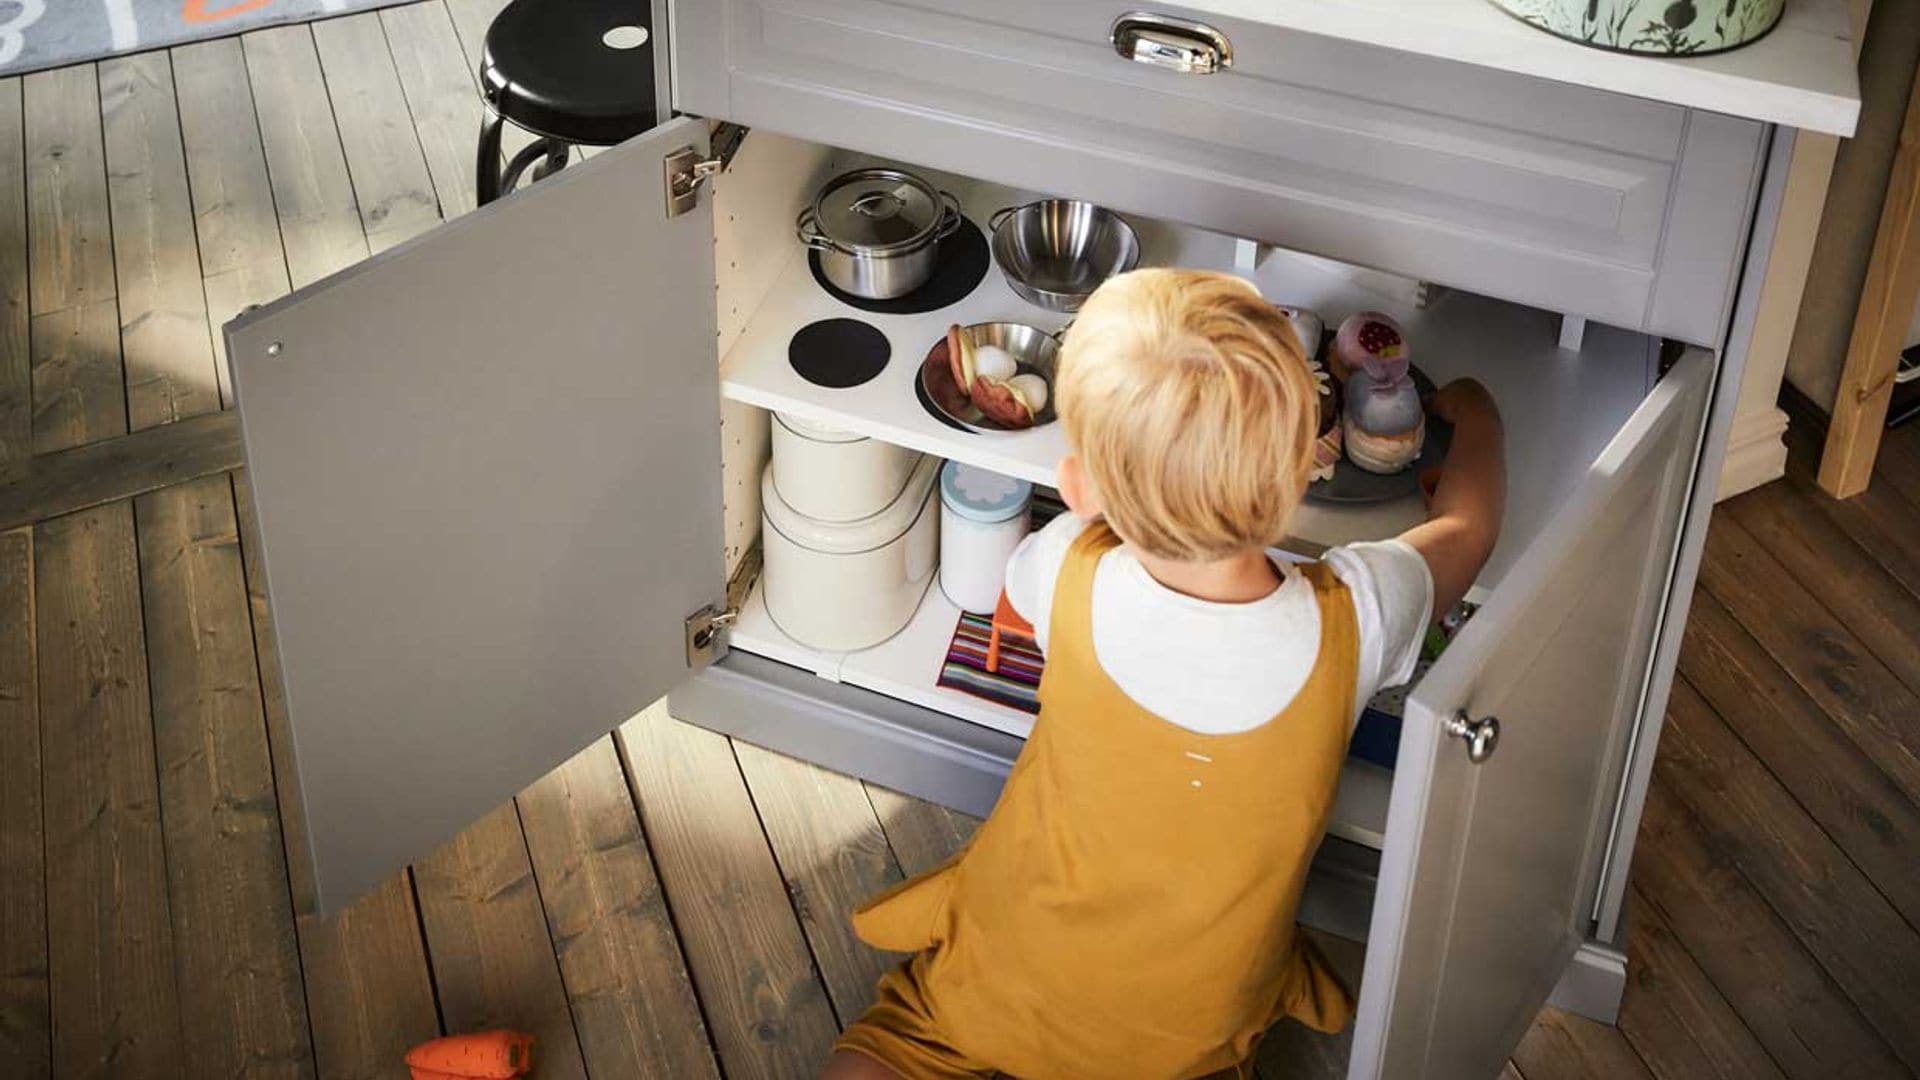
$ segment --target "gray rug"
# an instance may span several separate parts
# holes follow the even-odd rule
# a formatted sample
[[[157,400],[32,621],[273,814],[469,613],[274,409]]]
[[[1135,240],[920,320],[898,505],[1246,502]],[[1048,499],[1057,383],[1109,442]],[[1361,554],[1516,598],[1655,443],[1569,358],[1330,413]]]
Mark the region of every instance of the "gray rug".
[[[276,24],[302,21],[400,3],[406,0],[0,0],[0,75],[9,75],[202,39],[225,36]]]

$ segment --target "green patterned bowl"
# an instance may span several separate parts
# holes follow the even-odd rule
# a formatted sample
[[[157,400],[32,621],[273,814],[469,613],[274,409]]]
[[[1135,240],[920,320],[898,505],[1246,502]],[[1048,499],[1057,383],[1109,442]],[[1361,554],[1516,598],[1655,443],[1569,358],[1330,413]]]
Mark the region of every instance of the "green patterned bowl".
[[[1516,17],[1560,37],[1597,48],[1662,56],[1696,56],[1719,52],[1745,45],[1765,35],[1778,23],[1786,0],[1491,0],[1496,6]]]

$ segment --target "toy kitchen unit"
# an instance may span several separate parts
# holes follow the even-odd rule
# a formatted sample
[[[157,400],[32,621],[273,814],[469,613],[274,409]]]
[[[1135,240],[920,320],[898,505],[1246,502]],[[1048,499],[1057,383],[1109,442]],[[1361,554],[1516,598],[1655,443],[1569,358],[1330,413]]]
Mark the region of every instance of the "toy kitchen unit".
[[[950,325],[1023,324],[1050,335],[1071,318],[1015,291],[984,248],[999,209],[1062,196],[1114,211],[1137,233],[1139,264],[1237,268],[1275,302],[1315,309],[1331,324],[1360,309],[1390,313],[1435,381],[1471,375],[1488,385],[1508,422],[1510,503],[1498,548],[1472,594],[1479,610],[1407,692],[1396,753],[1351,761],[1301,916],[1367,946],[1350,1077],[1492,1076],[1546,1000],[1609,1019],[1625,983],[1625,880],[1796,132],[1850,133],[1859,99],[1841,0],[1794,0],[1767,38],[1716,57],[1659,60],[1591,49],[1537,32],[1482,0],[1205,0],[1140,8],[1112,0],[656,0],[654,37],[663,122],[650,131],[226,326],[293,733],[293,759],[321,905],[336,911],[665,694],[676,717],[978,815],[989,808],[1032,715],[937,682],[958,613],[936,581],[899,610],[906,625],[877,645],[839,652],[787,636],[755,580],[772,432],[867,448],[924,506],[892,515],[903,537],[943,504],[928,470],[942,458],[1046,489],[1064,444],[1058,425],[984,432],[940,416],[915,382]],[[830,180],[876,165],[927,181],[948,224],[933,282],[889,301],[854,302],[794,228]],[[1418,495],[1380,503],[1308,503],[1287,546],[1302,549],[1392,535],[1420,517]]]

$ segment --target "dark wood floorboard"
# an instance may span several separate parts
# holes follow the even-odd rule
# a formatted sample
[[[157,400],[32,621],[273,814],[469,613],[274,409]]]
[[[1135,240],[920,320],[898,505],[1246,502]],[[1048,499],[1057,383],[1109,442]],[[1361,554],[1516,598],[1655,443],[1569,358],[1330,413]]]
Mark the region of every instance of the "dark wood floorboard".
[[[605,738],[538,781],[517,798],[545,915],[589,1075],[693,1080],[719,1076],[687,967],[613,739]]]
[[[1658,779],[1690,805],[1707,845],[1751,883],[1912,1069],[1920,1065],[1920,937],[1727,727],[1683,679],[1675,685],[1655,772]]]
[[[904,957],[872,949],[853,934],[849,917],[856,906],[902,879],[901,871],[861,781],[754,746],[738,743],[735,753],[763,826],[839,1020],[843,1026],[864,1012],[871,1002],[878,977]]]
[[[596,745],[340,915],[314,912],[273,630],[249,523],[219,323],[472,208],[473,64],[498,0],[429,1],[0,82],[0,1076],[397,1076],[405,1047],[438,1034],[498,1023],[536,1032],[543,1076],[807,1076],[891,959],[856,941],[844,916],[871,891],[938,865],[966,844],[974,819],[674,723],[657,710]],[[1889,434],[1871,491],[1836,504],[1811,483],[1819,433],[1796,412],[1788,477],[1718,510],[1635,862],[1629,909],[1630,984],[1617,1028],[1547,1009],[1502,1077],[1839,1078],[1912,1076],[1920,1061],[1920,465],[1920,426]],[[1283,1027],[1262,1050],[1262,1076],[1339,1076],[1346,1043]],[[1357,979],[1358,949],[1325,943]]]
[[[51,1074],[51,1038],[47,943],[46,883],[44,865],[42,762],[35,647],[32,531],[23,529],[0,534],[0,1059],[13,1075],[29,1080]]]
[[[132,506],[123,502],[44,522],[34,529],[35,613],[42,735],[49,975],[54,1076],[166,1079],[186,1075],[174,941],[152,726]],[[209,949],[213,943],[194,940],[188,948]]]
[[[1794,578],[1729,512],[1716,513],[1701,566],[1700,583],[1760,644],[1764,651],[1812,698],[1839,729],[1882,767],[1911,798],[1920,799],[1920,729],[1912,721],[1920,701],[1862,642],[1849,626],[1828,608],[1823,598]]]
[[[0,79],[0,470],[32,457],[32,374],[29,339],[30,314],[25,149],[20,79]]]
[[[1708,831],[1682,800],[1657,778],[1648,795],[1632,871],[1636,897],[1651,905],[1785,1074],[1801,1080],[1839,1077],[1899,1077],[1908,1072],[1834,979],[1728,857],[1707,841]],[[1640,989],[1629,984],[1629,1001]]]
[[[1694,959],[1660,910],[1636,892],[1632,897],[1633,913],[1629,934],[1631,992],[1624,999],[1618,1027],[1650,1072],[1661,1080],[1767,1080],[1784,1076],[1765,1048]]]
[[[670,719],[662,702],[621,727],[619,745],[704,1014],[725,1076],[779,1078],[806,1075],[827,1053],[838,1029],[828,994],[727,738]]]
[[[212,477],[150,493],[135,502],[161,811],[175,940],[196,942],[178,950],[175,963],[189,1070],[199,1076],[313,1077],[313,1053],[252,634],[230,480]]]

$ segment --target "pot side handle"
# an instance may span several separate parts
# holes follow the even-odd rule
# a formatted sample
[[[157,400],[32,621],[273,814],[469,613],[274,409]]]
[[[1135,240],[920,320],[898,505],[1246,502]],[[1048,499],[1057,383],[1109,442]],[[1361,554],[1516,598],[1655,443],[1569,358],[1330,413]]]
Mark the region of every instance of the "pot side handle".
[[[839,250],[838,246],[819,230],[818,221],[814,208],[810,207],[802,210],[796,219],[795,225],[797,237],[807,248],[818,251],[830,251]]]

